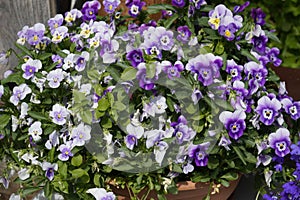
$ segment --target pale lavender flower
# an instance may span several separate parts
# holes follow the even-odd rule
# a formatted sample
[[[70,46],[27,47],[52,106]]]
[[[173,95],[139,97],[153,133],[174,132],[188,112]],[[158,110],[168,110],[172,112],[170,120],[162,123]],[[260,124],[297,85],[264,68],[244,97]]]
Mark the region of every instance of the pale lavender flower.
[[[233,17],[233,15],[231,11],[222,4],[218,5],[214,8],[214,10],[209,11],[209,20],[208,22],[212,29],[217,30],[218,30],[219,26],[220,26],[221,22],[225,16]]]
[[[151,131],[147,131],[143,134],[145,135],[143,136],[147,138],[146,142],[146,146],[148,149],[154,146],[155,144],[156,143],[161,140],[161,139],[163,135],[164,131],[160,130],[149,130]]]
[[[189,147],[188,152],[189,157],[193,159],[197,167],[198,166],[206,166],[208,163],[208,156],[207,151],[210,145],[209,141],[204,143],[196,145],[191,144]]]
[[[175,136],[178,144],[182,144],[183,142],[187,142],[192,140],[195,136],[196,135],[195,131],[194,131],[188,127],[188,126],[181,123],[177,126],[176,127],[174,133]]]
[[[106,63],[111,63],[115,62],[117,58],[116,57],[116,52],[119,48],[119,44],[117,40],[106,39],[102,39],[101,42],[101,46],[100,55],[103,59],[103,62]]]
[[[75,54],[67,52],[68,56],[67,54],[67,57],[65,57],[63,63],[64,63],[62,67],[65,71],[66,70],[70,68],[73,68],[75,64],[76,60],[75,61],[75,57],[76,59]]]
[[[69,141],[67,142],[65,143],[67,144],[61,144],[58,148],[58,149],[60,152],[59,156],[58,154],[58,159],[62,161],[66,161],[70,159],[69,158],[73,156],[73,153],[71,152],[72,148],[73,148],[72,143],[73,142]]]
[[[27,30],[26,34],[26,38],[29,44],[32,45],[36,45],[40,43],[44,36],[45,30],[45,25],[41,23],[38,23],[36,24],[32,27],[28,29]]]
[[[71,136],[73,140],[73,145],[76,146],[82,146],[91,139],[91,127],[82,123],[81,122],[78,126],[72,129]]]
[[[54,164],[44,161],[42,164],[42,169],[47,172],[45,172],[45,176],[51,181],[53,180],[54,176],[54,171],[57,171],[58,169],[58,164],[56,163],[52,163]]]
[[[177,40],[182,41],[180,42],[186,43],[190,40],[191,34],[192,34],[189,28],[187,27],[189,26],[184,25],[186,26],[181,26],[177,28],[178,33],[179,33],[177,37]]]
[[[92,194],[95,198],[97,200],[115,200],[116,198],[116,196],[112,193],[114,192],[108,192],[103,188],[91,188],[87,190],[87,194],[88,193]]]
[[[115,10],[120,4],[121,3],[120,0],[104,0],[103,3],[105,12],[109,14],[112,14]]]
[[[3,77],[6,78],[10,75],[14,73],[13,72],[12,70],[8,70],[4,72]]]
[[[164,27],[156,27],[155,30],[155,39],[153,40],[159,41],[162,51],[163,50],[170,51],[174,44],[173,33],[173,32],[169,30],[165,30],[167,29]]]
[[[26,63],[22,64],[22,66],[21,67],[24,72],[23,77],[23,78],[28,80],[29,79],[33,77],[36,72],[42,68],[42,64],[40,60],[34,60],[30,58],[31,59],[28,59]]]
[[[52,109],[49,114],[52,119],[52,122],[58,125],[64,125],[66,123],[66,119],[69,115],[69,111],[65,107],[58,104],[54,104],[56,105],[53,105]]]
[[[231,143],[230,139],[225,137],[223,134],[218,144],[219,146],[223,146],[228,152],[230,149],[229,145],[231,144]]]
[[[261,164],[263,164],[265,166],[269,165],[271,163],[272,159],[272,157],[268,155],[259,154],[261,155],[257,156],[257,160],[256,167],[257,167]]]
[[[297,120],[300,118],[300,101],[294,102],[290,101],[292,100],[288,98],[285,98],[281,100],[281,102],[286,113],[288,113],[291,117],[292,119]]]
[[[172,63],[168,61],[162,61],[160,65],[161,65],[162,70],[167,74],[169,79],[174,79],[172,78],[177,77],[179,78],[180,76],[180,72],[184,70],[184,66],[181,61],[176,61],[173,66]]]
[[[101,7],[100,1],[99,3],[97,0],[92,0],[94,1],[88,1],[83,4],[83,6],[81,10],[82,14],[83,14],[82,19],[85,21],[95,20],[97,15],[98,15],[98,12]]]
[[[153,97],[155,98],[150,101],[154,104],[153,105],[152,109],[153,109],[155,114],[161,114],[165,113],[165,109],[168,107],[166,103],[166,98],[162,96],[156,96],[158,97]]]
[[[61,26],[51,31],[52,37],[52,42],[56,44],[62,42],[63,39],[68,36],[68,28],[65,26]]]
[[[53,70],[48,73],[46,78],[47,78],[48,83],[49,87],[53,88],[57,88],[59,87],[61,82],[64,78],[64,74],[62,69],[58,68],[60,69],[57,69]]]
[[[58,68],[62,67],[63,63],[63,58],[61,56],[57,55],[52,55],[51,58],[54,63],[58,62],[57,63],[56,68]]]
[[[92,22],[93,24],[92,20],[89,24],[83,23],[80,25],[81,31],[79,35],[84,38],[89,38],[91,34],[92,34],[94,33],[92,27]]]
[[[46,141],[45,146],[47,149],[51,150],[51,149],[59,144],[59,138],[56,132],[57,131],[53,131],[49,136],[49,139]]]
[[[76,60],[75,62],[76,66],[75,64],[75,69],[79,72],[83,71],[85,69],[87,61],[88,63],[90,56],[90,54],[88,52],[84,51],[80,54],[82,55],[75,55],[74,59]]]
[[[156,143],[154,149],[154,153],[156,162],[160,165],[158,166],[161,166],[165,155],[167,150],[169,147],[169,146],[166,142],[162,141],[160,141]]]
[[[243,134],[245,129],[246,129],[246,122],[245,124],[246,115],[244,111],[242,110],[237,110],[233,112],[234,113],[228,111],[224,111],[220,114],[219,118],[222,123],[223,123],[225,127],[228,131],[229,136],[235,140],[239,139]]]
[[[29,28],[28,26],[24,26],[20,32],[19,30],[18,34],[17,32],[18,38],[16,42],[21,45],[24,45],[27,40],[27,31]]]
[[[37,121],[32,124],[31,125],[28,130],[28,135],[29,133],[30,137],[31,135],[34,141],[39,141],[41,138],[41,134],[42,136],[43,131],[41,127],[41,122]]]
[[[70,11],[65,13],[65,18],[64,18],[66,22],[70,25],[72,25],[72,21],[73,22],[77,19],[82,17],[82,15],[81,11],[80,11],[77,9],[73,9]]]
[[[50,28],[50,30],[56,29],[57,28],[63,24],[64,18],[62,14],[59,14],[55,15],[52,19],[51,17],[48,21],[48,24]]]
[[[196,89],[195,88],[191,96],[192,100],[195,106],[197,104],[201,98],[203,98],[203,96],[200,90]]]
[[[139,81],[139,86],[144,89],[147,90],[151,90],[153,89],[155,85],[155,81],[158,79],[158,75],[161,71],[161,69],[159,65],[156,65],[156,72],[154,76],[155,77],[148,78],[147,75],[146,63],[140,63],[137,67],[138,71],[137,72],[136,77]]]
[[[138,139],[139,139],[143,136],[144,132],[144,128],[141,126],[135,126],[132,124],[128,124],[126,128],[128,134],[125,138],[125,142],[128,149],[132,150],[138,143]]]
[[[2,85],[0,85],[0,100],[1,98],[4,93],[4,86]]]
[[[13,89],[13,94],[10,98],[10,102],[12,103],[16,106],[18,105],[19,101],[24,100],[26,96],[32,92],[31,88],[30,88],[24,83],[19,86],[15,86]]]
[[[275,133],[271,133],[268,138],[269,143],[270,147],[274,149],[275,150],[275,154],[280,157],[283,157],[290,153],[290,144],[291,146],[290,134],[289,130],[285,128],[279,128]]]
[[[272,99],[272,100],[267,96],[263,96],[258,100],[258,104],[255,110],[257,114],[259,114],[260,115],[259,120],[268,126],[272,124],[275,121],[275,117],[278,116],[279,113],[278,113],[281,108],[281,103],[275,98]]]
[[[188,163],[184,165],[183,168],[183,173],[186,174],[187,174],[194,171],[194,166],[190,163]]]
[[[26,168],[21,168],[18,172],[18,176],[21,180],[25,180],[29,178],[30,176],[30,169]]]

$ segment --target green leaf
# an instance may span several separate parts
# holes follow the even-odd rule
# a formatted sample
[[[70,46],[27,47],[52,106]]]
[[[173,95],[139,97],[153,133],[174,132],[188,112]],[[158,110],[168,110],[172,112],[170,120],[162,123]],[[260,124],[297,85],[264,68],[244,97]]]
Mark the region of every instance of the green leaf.
[[[44,53],[38,56],[39,61],[40,60],[43,61],[52,56],[54,54],[50,53]]]
[[[25,82],[25,80],[26,79],[22,78],[22,72],[17,72],[15,73],[10,74],[7,78],[6,78],[2,80],[1,79],[1,84],[11,83],[15,83],[19,85]]]
[[[76,169],[69,172],[71,173],[73,178],[79,178],[83,176],[88,176],[88,173],[84,170],[80,168],[78,169]]]
[[[77,167],[81,165],[82,163],[83,158],[82,157],[81,155],[76,155],[78,156],[74,156],[71,160],[71,164],[74,166],[78,166]]]
[[[208,168],[211,169],[217,169],[215,168],[219,167],[219,160],[213,157],[210,157],[208,164]]]
[[[245,56],[250,59],[258,63],[260,62],[247,50],[243,49],[239,52],[241,52],[241,55]]]
[[[278,43],[281,43],[280,39],[277,37],[275,33],[265,30],[264,30],[267,37],[274,41]]]
[[[230,185],[230,184],[227,180],[221,179],[220,178],[220,183],[225,187],[229,187]]]
[[[108,128],[107,129],[112,127],[112,123],[110,119],[106,117],[102,119],[100,123],[102,124],[100,125],[104,128]]]
[[[73,99],[75,103],[80,103],[87,99],[88,98],[86,98],[84,93],[77,90],[73,90]]]
[[[65,163],[61,161],[58,162],[59,168],[59,173],[63,179],[66,179],[68,174],[68,170],[67,172],[68,168],[68,165]]]
[[[132,67],[129,67],[125,69],[121,75],[121,79],[125,81],[129,81],[135,79],[136,77],[137,70],[136,69]]]
[[[28,115],[37,120],[48,120],[48,117],[43,114],[44,113],[32,111],[28,111]]]
[[[0,115],[0,130],[4,129],[8,124],[10,122],[11,116],[7,114],[4,114]]]
[[[82,121],[88,124],[91,124],[93,119],[93,115],[91,111],[89,110],[82,110],[84,111],[80,112],[80,116],[82,119]]]
[[[118,101],[116,101],[113,106],[113,108],[118,110],[121,111],[125,110],[127,108],[122,102]]]
[[[33,57],[32,51],[31,53],[25,46],[24,46],[17,43],[15,43],[15,46],[22,51],[22,52],[31,57]]]
[[[151,79],[152,78],[155,76],[156,70],[156,64],[154,63],[147,63],[146,66],[146,70],[147,74],[146,77]]]
[[[171,27],[171,26],[174,22],[174,21],[178,19],[179,15],[176,13],[171,16],[171,17],[164,21],[164,27],[167,29]]]
[[[24,189],[22,193],[22,195],[26,196],[42,189],[39,187],[30,187],[25,189]]]
[[[100,187],[101,187],[100,183],[100,179],[101,175],[99,174],[95,174],[93,181],[95,185],[95,186]]]
[[[223,179],[230,181],[237,180],[238,178],[238,174],[234,172],[229,172],[220,177]]]
[[[106,111],[110,106],[110,104],[107,98],[102,98],[98,101],[98,105],[97,110],[102,111]]]
[[[50,198],[52,193],[52,188],[49,181],[47,181],[44,187],[44,192],[45,196],[49,199],[52,199]]]
[[[166,4],[157,4],[153,5],[147,6],[147,10],[146,10],[148,14],[154,14],[160,12],[162,10],[170,10],[175,11],[174,7],[172,5]]]
[[[244,158],[245,157],[238,147],[236,146],[232,146],[234,150],[240,159],[243,163],[244,165],[248,165],[247,164]]]
[[[198,18],[197,22],[197,26],[198,25],[202,27],[209,27],[208,20],[209,22],[209,17],[200,17],[202,18]]]

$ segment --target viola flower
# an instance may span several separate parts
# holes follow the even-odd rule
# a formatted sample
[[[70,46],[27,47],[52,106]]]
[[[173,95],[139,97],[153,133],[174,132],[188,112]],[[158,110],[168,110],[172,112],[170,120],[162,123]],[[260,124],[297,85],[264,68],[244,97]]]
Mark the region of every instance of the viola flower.
[[[64,18],[62,14],[59,14],[55,15],[52,19],[51,17],[48,21],[48,25],[49,25],[51,31],[54,29],[56,29],[62,25],[64,20]]]
[[[40,60],[34,60],[30,58],[31,59],[28,59],[26,63],[24,63],[21,67],[24,72],[23,77],[24,78],[28,80],[29,79],[33,77],[36,72],[42,68],[42,64]]]
[[[52,37],[52,42],[56,44],[62,42],[63,39],[68,36],[68,28],[65,26],[61,26],[51,31]]]
[[[87,61],[88,63],[90,56],[90,54],[88,52],[84,51],[80,54],[82,55],[77,55],[77,53],[74,57],[75,61],[76,59],[75,64],[75,69],[79,72],[83,71],[85,69]]]
[[[275,98],[272,99],[272,100],[267,96],[263,96],[258,100],[258,104],[255,110],[256,113],[260,115],[259,120],[263,123],[268,126],[274,123],[276,115],[277,116],[278,116],[278,112],[281,108],[281,103]]]
[[[61,68],[63,64],[63,58],[61,56],[57,55],[52,55],[51,58],[54,63],[58,62],[57,63],[56,68]]]
[[[116,57],[116,52],[119,48],[119,44],[118,41],[113,39],[113,40],[102,39],[101,41],[101,45],[100,56],[102,56],[104,64],[105,63],[111,63],[115,62],[117,58]]]
[[[105,12],[109,14],[112,14],[115,10],[120,4],[120,0],[104,0],[103,3]]]
[[[147,138],[146,143],[146,148],[148,149],[152,147],[159,142],[162,138],[164,134],[164,131],[160,130],[155,130],[157,129],[153,130],[152,130],[144,132],[144,137]]]
[[[209,141],[204,143],[196,145],[191,144],[189,147],[188,152],[189,157],[193,159],[197,167],[198,166],[206,166],[208,163],[208,156],[207,151],[210,145]]]
[[[199,100],[203,98],[203,95],[200,90],[196,89],[195,88],[191,96],[192,100],[195,106],[198,102],[199,102]]]
[[[128,124],[126,128],[128,135],[124,138],[126,146],[128,149],[133,150],[134,146],[137,146],[138,142],[138,138],[139,139],[143,136],[144,132],[144,128],[141,126],[133,126],[135,125],[131,124],[132,123]]]
[[[218,146],[223,146],[228,152],[230,149],[229,145],[231,144],[231,143],[230,139],[225,137],[223,134],[218,144]]]
[[[69,115],[69,111],[65,107],[58,104],[55,104],[54,106],[53,104],[52,111],[50,111],[49,115],[52,119],[52,122],[58,125],[64,125],[66,123],[66,119]]]
[[[188,16],[189,18],[193,16],[194,16],[195,12],[195,6],[190,4],[188,8]]]
[[[174,135],[176,139],[178,144],[182,144],[184,142],[188,142],[195,137],[196,133],[197,132],[195,132],[186,125],[182,124],[180,124],[175,128]]]
[[[264,54],[266,49],[266,46],[268,41],[268,37],[262,34],[261,35],[252,37],[251,42],[253,45],[254,50],[258,52],[259,53]]]
[[[194,166],[190,163],[185,164],[182,168],[184,169],[182,169],[184,174],[187,174],[194,171]]]
[[[81,10],[80,12],[78,9],[73,9],[70,11],[65,13],[65,17],[64,20],[66,21],[68,25],[72,25],[72,22],[75,22],[75,20],[81,18],[82,16]]]
[[[246,1],[245,3],[240,6],[235,6],[234,9],[234,13],[236,13],[243,12],[247,6],[248,7],[250,5],[250,1]]]
[[[228,131],[229,136],[235,140],[239,139],[243,134],[245,129],[246,129],[246,122],[245,124],[246,115],[244,111],[242,110],[237,110],[233,112],[234,113],[228,111],[224,111],[220,114],[219,119],[224,125],[225,127]]]
[[[159,45],[158,42],[149,40],[145,41],[141,46],[143,48],[144,48],[147,54],[150,55],[156,56],[159,59],[163,58],[162,57],[162,53]]]
[[[125,6],[126,5],[128,7],[129,11],[128,10],[129,15],[133,17],[137,17],[138,15],[141,11],[143,6],[147,5],[146,4],[145,2],[138,0],[126,0]]]
[[[67,54],[67,57],[64,58],[63,63],[64,63],[62,67],[65,71],[66,70],[70,68],[73,68],[75,64],[76,60],[75,54],[67,52],[68,56]]]
[[[41,134],[42,136],[43,131],[41,127],[41,122],[37,121],[35,122],[29,127],[28,132],[29,135],[32,136],[33,140],[35,141],[39,141],[41,138]]]
[[[149,78],[147,76],[146,64],[144,63],[140,63],[137,67],[138,70],[136,76],[137,80],[139,80],[139,86],[144,89],[147,90],[152,90],[154,88],[155,84],[154,82],[158,79],[158,75],[161,71],[161,70],[159,66],[160,65],[156,65],[156,72],[154,76],[155,77]]]
[[[82,123],[80,123],[77,127],[73,128],[71,133],[71,137],[73,140],[73,145],[76,146],[82,146],[91,139],[91,127]]]
[[[265,52],[267,55],[268,60],[272,63],[277,67],[281,65],[282,61],[282,60],[278,58],[279,53],[280,55],[280,50],[278,48],[274,47],[273,48],[269,49],[271,48],[266,48]]]
[[[190,2],[193,2],[195,7],[195,8],[199,10],[203,4],[204,5],[207,4],[205,0],[190,0]]]
[[[58,68],[60,69],[57,69],[53,70],[48,73],[46,79],[47,77],[48,84],[50,88],[57,88],[59,87],[61,82],[64,78],[64,74],[62,70],[62,69]]]
[[[30,45],[34,45],[34,46],[41,42],[42,38],[43,39],[45,31],[45,25],[40,23],[35,24],[33,27],[32,27],[28,29],[27,28],[26,37],[27,35],[26,39]]]
[[[87,190],[87,194],[88,193],[92,194],[95,198],[97,200],[115,200],[116,198],[116,196],[111,192],[107,192],[105,189],[101,188],[91,188]]]
[[[251,11],[251,16],[254,20],[255,23],[261,25],[262,27],[265,23],[265,20],[264,20],[266,16],[264,12],[263,12],[261,8],[256,8],[258,9],[253,8]]]
[[[291,144],[290,137],[290,133],[288,129],[284,128],[279,128],[275,133],[271,133],[268,138],[269,143],[270,147],[274,149],[275,150],[275,154],[280,157],[283,157],[290,153],[290,148],[289,148]]]
[[[18,171],[18,175],[21,180],[25,180],[29,178],[30,176],[30,171],[31,173],[30,169],[26,168],[22,168]]]
[[[300,101],[296,102],[292,102],[290,99],[286,98],[285,98],[281,100],[281,102],[286,113],[288,113],[290,115],[292,119],[297,120],[300,118]]]
[[[49,139],[46,141],[45,146],[48,150],[51,150],[52,148],[57,146],[58,144],[59,146],[59,139],[57,133],[56,135],[56,131],[54,131],[49,135]]]
[[[251,94],[255,93],[258,89],[260,87],[264,86],[265,82],[266,82],[266,78],[268,74],[268,71],[264,66],[253,61],[250,61],[244,65],[244,70],[248,79],[250,79],[249,83],[250,89]]]
[[[16,42],[21,45],[24,45],[27,40],[27,31],[29,28],[28,26],[24,26],[21,31],[20,30],[17,34],[18,38]]]
[[[239,31],[238,30],[238,28],[234,22],[230,22],[233,21],[233,18],[229,17],[225,17],[224,20],[228,20],[229,21],[225,23],[229,25],[221,24],[218,29],[219,34],[225,37],[228,41],[232,41],[235,37],[235,32]]]
[[[227,60],[226,72],[231,75],[231,81],[233,82],[237,80],[241,80],[242,79],[241,72],[243,71],[243,67],[242,65],[238,65],[232,58],[231,60]]]
[[[172,63],[168,61],[162,61],[161,63],[161,67],[164,72],[168,75],[168,78],[172,80],[174,77],[178,77],[179,78],[180,76],[180,72],[184,70],[184,66],[181,61],[176,61],[173,66]]]
[[[54,176],[54,171],[57,171],[58,169],[58,164],[56,163],[53,164],[45,161],[42,164],[42,169],[47,172],[45,172],[45,176],[51,181],[53,180]]]
[[[182,8],[185,6],[185,0],[172,0],[172,5],[177,7]]]
[[[2,85],[0,85],[0,100],[1,98],[4,93],[4,86]]]
[[[12,103],[16,106],[18,105],[19,101],[24,100],[26,96],[32,92],[31,88],[30,88],[24,83],[19,86],[15,86],[13,89],[13,94],[10,98],[10,102]]]
[[[166,142],[162,141],[160,141],[156,143],[154,149],[153,154],[154,152],[156,162],[161,166],[165,155],[167,150],[169,147],[169,146]]]
[[[97,16],[99,9],[100,11],[101,6],[100,2],[96,1],[98,0],[94,0],[92,1],[88,1],[84,3],[82,8],[81,11],[83,16],[82,17],[83,20],[85,21],[96,20],[96,16]]]
[[[130,60],[131,65],[136,68],[140,63],[144,62],[143,53],[141,49],[135,49],[133,50],[132,50],[128,52],[127,51],[126,58],[129,62]]]
[[[266,166],[270,164],[272,160],[272,157],[268,155],[265,155],[261,154],[257,157],[257,161],[256,166],[257,168],[260,164],[264,164],[262,165]]]
[[[192,33],[188,27],[189,26],[184,25],[186,26],[179,26],[177,29],[178,33],[177,40],[178,40],[184,43],[187,43],[190,39]]]
[[[58,154],[58,159],[62,161],[66,161],[69,160],[70,157],[73,157],[73,153],[70,151],[74,148],[73,147],[71,143],[71,141],[67,141],[69,142],[66,142],[66,144],[63,144],[58,147],[58,149],[60,152],[59,156]]]
[[[160,46],[161,44],[161,49],[163,50],[170,51],[174,44],[173,33],[173,32],[169,30],[165,30],[167,29],[164,27],[157,27],[155,30],[155,37],[157,41],[159,41]]]
[[[221,5],[217,5],[214,9],[209,12],[209,20],[208,22],[212,29],[217,30],[218,30],[220,25],[221,25],[221,20],[226,16],[232,17],[233,15],[231,11],[232,10],[227,9],[224,5],[220,4]]]

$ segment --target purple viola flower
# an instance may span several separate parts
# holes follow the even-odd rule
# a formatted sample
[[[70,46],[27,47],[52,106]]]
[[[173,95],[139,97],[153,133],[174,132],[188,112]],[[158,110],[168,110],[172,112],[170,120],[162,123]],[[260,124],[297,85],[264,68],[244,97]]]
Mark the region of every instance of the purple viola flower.
[[[280,50],[278,48],[274,47],[273,48],[269,49],[271,48],[266,48],[265,54],[266,52],[267,56],[267,57],[271,63],[275,64],[273,65],[277,67],[281,65],[282,61],[282,60],[278,58],[279,53],[280,55]]]
[[[299,140],[297,144],[292,144],[291,147],[291,154],[290,152],[291,156],[291,160],[293,160],[297,162],[298,163],[300,163],[300,142]]]
[[[147,77],[146,63],[141,63],[137,66],[138,70],[136,76],[136,77],[139,81],[139,86],[144,89],[147,90],[152,90],[154,88],[155,84],[155,82],[158,78],[158,74],[160,73],[161,69],[160,69],[158,64],[156,67],[156,75],[155,73],[154,77]]]
[[[228,41],[232,41],[235,37],[235,32],[237,32],[238,28],[235,23],[231,22],[232,23],[228,23],[228,25],[221,24],[218,29],[219,34],[225,37]],[[230,17],[225,17],[225,19],[233,19]]]
[[[272,160],[272,157],[268,155],[265,155],[261,154],[257,157],[257,161],[256,166],[257,167],[261,164],[263,164],[263,166],[266,166],[270,164]]]
[[[125,138],[125,143],[128,149],[133,150],[134,146],[137,146],[138,142],[138,138],[139,139],[143,136],[144,132],[144,128],[141,126],[136,126],[130,123],[130,124],[127,125],[126,129],[128,133],[128,134]]]
[[[198,166],[206,166],[208,163],[208,156],[207,151],[210,145],[209,141],[204,143],[196,145],[191,144],[189,147],[188,152],[189,157],[193,159],[197,167]]]
[[[253,61],[250,61],[244,65],[244,70],[248,79],[250,79],[249,84],[249,85],[251,89],[251,94],[255,93],[257,91],[258,87],[262,87],[265,84],[267,75],[268,75],[268,71],[264,66]]]
[[[162,139],[164,131],[160,130],[149,130],[151,131],[147,131],[144,133],[144,137],[147,138],[146,143],[146,148],[148,149],[152,147],[156,144]]]
[[[36,45],[40,43],[44,36],[45,31],[45,27],[44,24],[38,23],[36,24],[32,27],[28,29],[27,30],[26,34],[26,38],[29,44],[32,45]]]
[[[187,125],[187,121],[185,117],[182,115],[181,115],[177,118],[179,119],[175,122],[172,122],[171,125],[173,127],[180,125],[180,124]]]
[[[136,68],[140,63],[144,62],[143,53],[141,49],[135,49],[133,50],[132,50],[128,52],[127,51],[126,58],[129,62],[130,61],[132,66]]]
[[[82,146],[91,139],[91,127],[82,123],[81,122],[78,126],[72,129],[71,136],[73,140],[73,145],[76,146]]]
[[[108,192],[103,188],[91,188],[87,190],[87,194],[88,193],[92,194],[95,198],[97,200],[115,200],[116,198],[116,196],[112,193],[114,192]]]
[[[185,6],[185,0],[172,0],[172,5],[177,7],[182,8]]]
[[[190,141],[195,137],[196,133],[186,125],[182,124],[180,124],[175,128],[174,135],[176,139],[178,144],[182,144],[184,142],[188,142]]]
[[[186,26],[181,26],[177,28],[178,34],[177,39],[182,42],[185,43],[187,43],[190,39],[192,33],[191,32],[189,28],[187,27],[189,26],[184,25]]]
[[[24,72],[23,77],[23,78],[28,80],[29,79],[33,77],[36,72],[42,68],[42,64],[40,60],[32,60],[31,58],[29,59],[28,59],[26,63],[24,63],[21,67]]]
[[[73,157],[73,153],[71,152],[72,148],[73,148],[72,143],[73,142],[69,141],[67,142],[65,143],[67,144],[63,144],[58,147],[58,149],[60,152],[59,156],[58,154],[58,159],[62,161],[66,161],[69,160],[70,157]]]
[[[10,102],[14,104],[16,107],[20,101],[24,99],[25,99],[26,96],[32,92],[31,88],[29,87],[24,83],[19,86],[15,86],[13,89],[13,93],[11,97],[10,98]]]
[[[94,1],[88,1],[84,3],[82,8],[81,11],[83,16],[82,17],[83,20],[85,21],[96,20],[96,16],[98,15],[98,12],[101,7],[100,1],[99,3],[97,0],[92,0]]]
[[[61,56],[57,55],[52,55],[51,58],[54,63],[58,62],[57,63],[56,68],[61,68],[63,64],[63,58]]]
[[[233,82],[237,80],[241,80],[242,79],[241,72],[243,71],[243,67],[242,65],[238,65],[233,59],[227,61],[226,72],[231,75],[231,81]]]
[[[214,10],[209,11],[209,20],[208,22],[212,29],[217,30],[218,30],[220,25],[221,25],[221,20],[226,16],[232,17],[233,15],[231,11],[222,4],[218,5],[214,8]]]
[[[199,10],[203,4],[204,5],[207,4],[205,0],[190,0],[190,2],[193,2],[195,7],[195,8]]]
[[[161,13],[162,18],[165,18],[173,15],[173,14],[172,10],[162,10]]]
[[[63,39],[68,36],[68,28],[65,26],[61,26],[51,31],[52,37],[52,42],[56,44],[62,42]]]
[[[195,13],[195,6],[190,4],[188,8],[188,16],[189,18],[193,16]]]
[[[254,20],[255,23],[261,25],[262,27],[265,23],[265,20],[264,20],[266,16],[264,12],[263,12],[261,8],[256,8],[258,9],[253,8],[251,11],[251,16]]]
[[[258,52],[259,53],[264,54],[266,49],[266,46],[268,41],[268,37],[262,34],[261,35],[252,37],[251,42],[253,45],[254,50]]]
[[[268,126],[272,124],[275,120],[275,117],[279,115],[278,111],[281,109],[281,103],[275,98],[272,99],[272,100],[267,96],[263,96],[258,100],[258,104],[255,110],[256,113],[260,115],[259,120],[263,123]]]
[[[142,9],[142,7],[146,5],[146,3],[142,1],[138,0],[126,0],[126,3],[125,3],[129,10],[128,12],[130,16],[135,17],[137,17],[140,12]]]
[[[289,148],[291,144],[290,137],[290,133],[288,129],[284,128],[279,128],[275,133],[271,133],[268,138],[269,143],[270,147],[274,149],[275,150],[275,154],[280,157],[284,157],[286,155],[290,153],[290,148]]]
[[[194,171],[194,166],[190,163],[186,163],[188,164],[183,165],[183,169],[182,169],[184,174],[187,174]]]
[[[49,115],[52,119],[52,122],[58,125],[64,125],[66,123],[66,119],[69,115],[69,111],[65,107],[58,104],[55,104],[54,106],[53,104],[52,111],[50,111]]]
[[[50,88],[57,88],[59,87],[61,82],[64,78],[63,70],[59,68],[60,69],[57,69],[53,70],[48,73],[46,79],[47,77],[48,84]]]
[[[29,28],[28,26],[24,26],[21,31],[20,30],[17,34],[18,38],[16,42],[21,45],[24,45],[27,40],[27,31]]]
[[[291,116],[292,119],[297,120],[300,118],[300,101],[294,102],[290,101],[292,100],[288,98],[285,98],[281,100],[282,105],[286,112],[287,113]]]
[[[112,63],[116,61],[116,52],[119,48],[119,44],[118,41],[113,39],[114,40],[106,39],[102,39],[101,41],[101,45],[100,56],[102,56],[104,64],[105,63]]]
[[[48,21],[48,24],[50,28],[50,30],[56,29],[57,28],[63,24],[64,18],[62,14],[59,14],[55,15],[52,19],[51,17]]]
[[[234,81],[232,86],[232,90],[233,90],[237,93],[235,94],[241,97],[246,97],[248,93],[248,91],[249,90],[245,89],[245,83],[241,81],[237,80],[238,81]]]
[[[223,146],[228,152],[230,149],[229,144],[230,146],[231,142],[229,138],[227,138],[223,135],[220,140],[218,144],[218,146]]]
[[[203,96],[200,90],[196,89],[195,89],[192,94],[191,97],[194,104],[195,105],[198,103],[201,98],[203,98]]]
[[[235,140],[239,139],[243,134],[245,129],[246,129],[246,122],[245,124],[246,115],[244,111],[242,110],[237,110],[233,112],[234,113],[228,111],[224,111],[220,114],[219,118],[220,120],[224,125],[228,132],[229,136]]]
[[[56,163],[53,164],[45,161],[42,164],[42,168],[45,172],[46,170],[45,176],[51,181],[53,180],[54,176],[54,171],[57,171],[58,169],[58,164]]]
[[[75,67],[76,71],[80,72],[84,70],[86,66],[87,61],[89,61],[90,55],[88,52],[84,51],[80,54],[82,55],[75,55],[74,58],[76,60],[75,63]]]
[[[174,45],[173,32],[169,30],[166,30],[165,27],[156,27],[155,30],[155,39],[157,42],[158,40],[162,50],[169,51],[173,46]]]
[[[49,136],[49,139],[46,141],[45,146],[48,150],[51,150],[52,148],[57,146],[58,144],[59,146],[59,138],[56,132],[57,131],[53,131]]]
[[[143,47],[148,55],[156,56],[159,60],[160,59],[162,58],[162,54],[159,44],[155,41],[147,40],[149,41],[147,41],[140,46]]]
[[[175,77],[180,77],[180,72],[184,70],[184,66],[181,61],[176,61],[174,65],[172,65],[172,63],[168,61],[162,61],[161,64],[162,70],[167,74],[169,79],[173,79]]]
[[[120,0],[104,0],[103,3],[105,12],[109,14],[112,14],[115,10],[120,4]]]
[[[244,11],[246,7],[247,8],[250,4],[250,1],[246,1],[245,3],[239,6],[235,6],[234,9],[234,13],[238,13]]]

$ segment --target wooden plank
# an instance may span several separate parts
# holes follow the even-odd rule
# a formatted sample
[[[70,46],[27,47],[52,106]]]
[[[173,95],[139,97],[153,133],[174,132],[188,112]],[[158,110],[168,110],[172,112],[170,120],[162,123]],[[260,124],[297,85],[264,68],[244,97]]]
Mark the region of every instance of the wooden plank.
[[[0,0],[0,43],[0,51],[9,49],[14,47],[14,44],[17,38],[17,32],[22,29],[22,27],[26,25],[31,26],[39,22],[46,23],[50,16],[50,2],[55,0]],[[10,68],[16,65],[16,59],[11,59],[9,66]],[[8,68],[0,68],[0,78],[2,78],[2,73]]]

